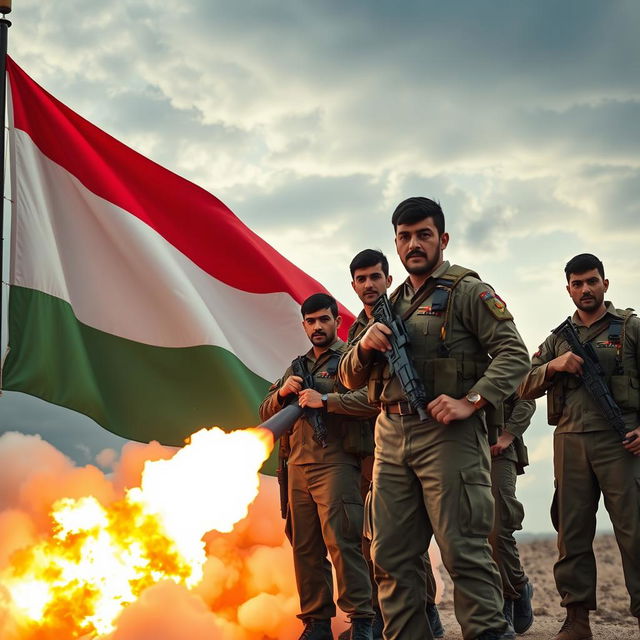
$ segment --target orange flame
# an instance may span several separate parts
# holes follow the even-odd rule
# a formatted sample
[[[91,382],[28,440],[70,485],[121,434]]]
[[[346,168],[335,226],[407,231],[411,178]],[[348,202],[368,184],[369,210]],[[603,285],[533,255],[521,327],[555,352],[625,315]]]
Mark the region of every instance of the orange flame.
[[[265,429],[245,429],[230,433],[215,428],[201,430],[192,436],[189,443],[171,459],[146,462],[140,486],[127,491],[125,498],[106,507],[92,497],[58,500],[52,510],[53,536],[13,555],[11,565],[2,580],[21,619],[41,637],[74,638],[87,634],[108,634],[115,628],[115,621],[126,606],[136,600],[143,590],[161,580],[168,579],[191,588],[201,582],[206,555],[202,536],[209,531],[229,532],[245,516],[258,491],[259,483],[258,471],[273,447],[273,436]]]

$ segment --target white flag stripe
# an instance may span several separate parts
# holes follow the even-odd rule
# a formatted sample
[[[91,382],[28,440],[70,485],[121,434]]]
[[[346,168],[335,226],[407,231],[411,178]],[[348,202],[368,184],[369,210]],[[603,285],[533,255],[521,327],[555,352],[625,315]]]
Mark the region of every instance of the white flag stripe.
[[[14,130],[16,177],[15,253],[12,257],[11,284],[33,289],[58,297],[70,303],[77,318],[85,324],[110,334],[147,344],[165,347],[212,345],[223,347],[233,353],[252,371],[266,380],[275,380],[296,353],[304,352],[310,347],[302,329],[298,303],[287,293],[258,294],[245,292],[226,285],[205,272],[150,227],[133,215],[89,191],[70,173],[44,156],[25,131]],[[212,252],[220,238],[212,238]]]

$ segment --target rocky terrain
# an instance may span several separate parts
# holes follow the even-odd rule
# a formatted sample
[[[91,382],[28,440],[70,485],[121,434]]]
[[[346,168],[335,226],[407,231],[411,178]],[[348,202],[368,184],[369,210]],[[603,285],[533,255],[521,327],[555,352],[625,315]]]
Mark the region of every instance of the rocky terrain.
[[[591,626],[595,640],[637,640],[640,636],[637,620],[629,615],[629,599],[624,583],[619,551],[613,535],[601,535],[596,538],[594,546],[597,560],[598,574],[598,610],[591,613]],[[523,564],[535,589],[533,601],[535,621],[531,629],[521,637],[528,640],[548,640],[556,634],[564,620],[564,610],[560,605],[553,577],[552,570],[557,554],[555,538],[551,537],[518,544]],[[452,584],[444,567],[439,567],[445,588],[439,606],[444,626],[446,640],[457,640],[462,637],[453,611]]]

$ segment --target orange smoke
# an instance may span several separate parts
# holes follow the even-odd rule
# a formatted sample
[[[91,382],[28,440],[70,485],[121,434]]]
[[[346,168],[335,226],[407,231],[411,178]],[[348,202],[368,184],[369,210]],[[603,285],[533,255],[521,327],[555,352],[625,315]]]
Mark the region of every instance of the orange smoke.
[[[259,479],[258,470],[273,446],[271,435],[255,429],[226,433],[214,428],[193,435],[190,444],[177,452],[156,445],[127,444],[109,479],[93,465],[79,469],[40,438],[12,433],[0,437],[0,518],[3,533],[0,550],[0,637],[10,640],[38,640],[97,636],[117,640],[197,638],[251,640],[295,637],[297,602],[290,553],[285,543],[276,502],[277,489],[272,478]],[[86,479],[86,489],[76,483],[72,498],[62,496],[74,479]],[[44,510],[51,512],[50,527],[45,525]],[[37,461],[37,467],[23,463],[24,459]],[[157,460],[144,462],[145,453]],[[246,517],[260,487],[260,495]],[[114,461],[107,453],[100,459]]]

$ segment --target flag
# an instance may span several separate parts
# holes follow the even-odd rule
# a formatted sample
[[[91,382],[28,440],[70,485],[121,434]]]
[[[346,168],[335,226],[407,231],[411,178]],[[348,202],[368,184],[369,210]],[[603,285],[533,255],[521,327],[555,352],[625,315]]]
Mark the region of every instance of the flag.
[[[216,197],[137,153],[76,114],[40,87],[14,62],[8,58],[10,135],[12,172],[12,218],[8,350],[3,369],[3,389],[24,392],[84,414],[120,436],[141,441],[155,440],[176,446],[200,427],[217,425],[227,430],[258,424],[257,409],[271,381],[278,378],[294,356],[307,351],[310,345],[301,327],[300,304],[309,295],[326,290],[250,230]],[[354,316],[341,306],[343,336]]]

